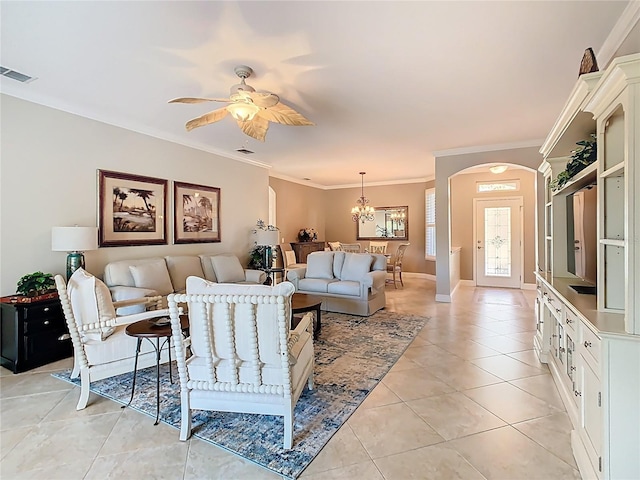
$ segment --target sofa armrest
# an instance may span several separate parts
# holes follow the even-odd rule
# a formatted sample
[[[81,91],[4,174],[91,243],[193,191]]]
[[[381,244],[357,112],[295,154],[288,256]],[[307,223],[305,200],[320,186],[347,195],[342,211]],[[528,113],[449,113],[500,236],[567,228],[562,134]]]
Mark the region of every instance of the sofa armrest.
[[[385,282],[387,273],[382,271],[372,271],[367,273],[363,279],[362,278],[361,284],[363,291],[363,296],[370,287],[374,293],[380,290],[384,290],[385,286]]]
[[[251,269],[245,269],[245,281],[258,284],[263,284],[266,279],[266,274],[264,271]]]
[[[293,282],[296,280],[304,279],[306,275],[306,267],[299,267],[297,268],[289,269],[287,272],[287,280]]]

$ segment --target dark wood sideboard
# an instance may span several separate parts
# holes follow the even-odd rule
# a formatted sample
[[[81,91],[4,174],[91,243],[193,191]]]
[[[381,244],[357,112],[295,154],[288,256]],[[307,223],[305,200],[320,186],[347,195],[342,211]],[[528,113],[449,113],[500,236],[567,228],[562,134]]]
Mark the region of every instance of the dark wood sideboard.
[[[72,355],[73,349],[59,298],[38,302],[19,304],[0,304],[0,364],[14,373],[22,372]]]
[[[325,247],[325,242],[321,241],[311,241],[309,242],[294,242],[290,243],[291,246],[296,256],[296,261],[299,263],[306,263],[307,255],[310,253],[317,251],[323,251]]]

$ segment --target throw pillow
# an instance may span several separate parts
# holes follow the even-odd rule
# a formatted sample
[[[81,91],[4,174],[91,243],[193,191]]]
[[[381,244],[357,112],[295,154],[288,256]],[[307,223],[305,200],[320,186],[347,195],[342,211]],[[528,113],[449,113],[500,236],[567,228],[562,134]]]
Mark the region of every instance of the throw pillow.
[[[189,276],[193,276],[204,277],[204,274],[200,258],[196,256],[167,256],[165,258],[166,262],[175,292],[183,292],[186,288],[186,278]]]
[[[217,255],[212,257],[211,258],[211,262],[216,278],[219,283],[236,283],[245,281],[245,273],[243,268],[238,259],[235,255]]]
[[[354,254],[346,253],[341,273],[341,280],[346,281],[361,281],[366,274],[370,271],[373,259],[371,255],[367,254],[360,254],[352,253]]]
[[[76,322],[80,326],[93,323],[101,322],[108,322],[115,319],[116,315],[109,289],[103,282],[87,272],[83,269],[79,267],[69,279],[67,290]],[[103,341],[115,331],[115,326],[89,330],[79,333],[83,341],[92,340],[99,341]]]
[[[331,279],[334,278],[333,271],[333,252],[326,252],[322,251],[320,252],[312,252],[307,257],[307,268],[305,278]]]
[[[153,262],[128,266],[132,275],[136,287],[151,289],[157,291],[159,295],[168,295],[174,291],[164,258]]]

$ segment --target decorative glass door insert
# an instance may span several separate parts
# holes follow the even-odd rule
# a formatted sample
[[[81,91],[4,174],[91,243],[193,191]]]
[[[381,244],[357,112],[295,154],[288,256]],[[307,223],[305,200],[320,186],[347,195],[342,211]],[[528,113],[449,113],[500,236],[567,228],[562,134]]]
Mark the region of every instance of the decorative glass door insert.
[[[484,209],[485,237],[485,276],[505,276],[507,277],[511,275],[511,212],[509,207],[490,207]]]

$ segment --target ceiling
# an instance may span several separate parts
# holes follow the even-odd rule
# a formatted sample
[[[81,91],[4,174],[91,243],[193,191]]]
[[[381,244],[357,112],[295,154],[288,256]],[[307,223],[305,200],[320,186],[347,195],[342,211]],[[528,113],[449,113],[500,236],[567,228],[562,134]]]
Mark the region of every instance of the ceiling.
[[[490,145],[540,145],[559,113],[576,80],[582,54],[590,46],[597,54],[628,3],[615,1],[329,2],[248,2],[40,2],[0,1],[1,25],[1,65],[38,79],[25,84],[0,76],[0,90],[6,94],[228,157],[270,166],[270,174],[324,188],[360,185],[359,171],[366,171],[366,185],[434,178],[434,151],[477,148]],[[311,128],[271,124],[264,144],[243,134],[231,118],[187,132],[185,122],[222,104],[167,104],[168,99],[184,96],[225,97],[238,79],[232,70],[238,64],[250,65],[256,73],[247,82],[258,90],[276,93],[285,103],[316,123]],[[248,156],[235,151],[242,147],[254,152]]]

